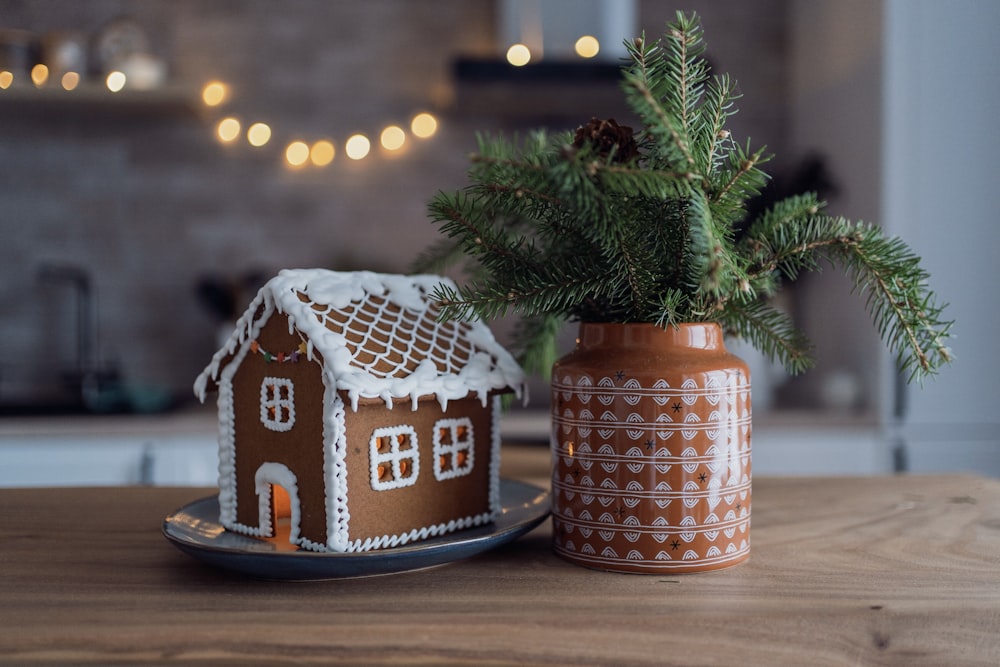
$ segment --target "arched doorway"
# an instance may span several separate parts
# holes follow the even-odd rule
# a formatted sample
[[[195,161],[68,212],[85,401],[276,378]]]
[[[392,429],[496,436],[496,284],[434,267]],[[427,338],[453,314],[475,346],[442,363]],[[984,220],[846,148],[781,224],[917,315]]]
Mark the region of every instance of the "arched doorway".
[[[296,477],[285,465],[267,461],[259,467],[255,475],[255,486],[258,497],[260,537],[275,544],[279,550],[295,550],[299,541],[300,529],[299,503]]]

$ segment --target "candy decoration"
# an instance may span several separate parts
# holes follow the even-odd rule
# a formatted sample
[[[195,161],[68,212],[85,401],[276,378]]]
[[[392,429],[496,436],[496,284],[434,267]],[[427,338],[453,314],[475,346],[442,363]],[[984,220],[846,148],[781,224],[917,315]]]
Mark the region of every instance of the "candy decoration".
[[[306,343],[300,343],[297,349],[289,353],[279,352],[275,354],[267,351],[259,345],[258,341],[254,340],[250,342],[250,351],[256,354],[260,354],[268,364],[275,361],[279,363],[297,363],[301,355],[306,352]]]

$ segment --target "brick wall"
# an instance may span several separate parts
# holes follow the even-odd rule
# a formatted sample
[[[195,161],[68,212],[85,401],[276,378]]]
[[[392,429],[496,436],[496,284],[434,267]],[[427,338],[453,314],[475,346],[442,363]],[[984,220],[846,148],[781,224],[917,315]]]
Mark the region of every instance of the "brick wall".
[[[75,359],[76,333],[73,292],[66,284],[39,280],[41,266],[78,266],[89,275],[96,298],[96,348],[103,363],[118,368],[128,383],[169,387],[187,398],[191,381],[214,350],[218,319],[194,297],[198,279],[211,272],[233,280],[258,269],[266,275],[284,266],[405,271],[418,250],[435,239],[424,213],[426,202],[437,190],[461,187],[475,129],[502,129],[504,115],[468,117],[447,106],[452,90],[449,66],[455,54],[495,54],[493,4],[487,0],[369,0],[362,2],[140,0],[30,1],[0,0],[0,26],[41,32],[72,27],[93,32],[118,15],[130,14],[148,31],[155,51],[168,61],[171,82],[191,90],[193,101],[202,82],[215,77],[230,83],[234,94],[224,112],[269,122],[276,134],[265,149],[221,145],[212,135],[216,112],[174,103],[137,110],[123,105],[7,104],[0,95],[0,401],[43,391]],[[688,3],[703,14],[713,60],[740,80],[749,95],[741,104],[740,132],[775,150],[782,149],[785,94],[785,0]],[[404,154],[390,157],[376,151],[360,163],[344,159],[342,141],[354,130],[373,135],[388,122],[404,123],[420,108],[442,113],[439,135],[427,141],[412,141]],[[289,138],[332,136],[339,154],[330,168],[294,172],[283,166],[279,153]],[[641,28],[656,35],[673,13],[671,4],[649,0],[640,4]]]

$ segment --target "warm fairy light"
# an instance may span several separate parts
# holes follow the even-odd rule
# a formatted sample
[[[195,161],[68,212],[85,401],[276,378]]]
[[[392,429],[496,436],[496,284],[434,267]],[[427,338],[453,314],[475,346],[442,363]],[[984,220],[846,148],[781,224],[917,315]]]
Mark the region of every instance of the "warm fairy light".
[[[398,126],[392,125],[387,127],[381,132],[380,139],[380,143],[383,148],[392,151],[398,150],[404,145],[406,138],[405,132]]]
[[[517,66],[522,66],[528,64],[531,59],[531,53],[526,45],[518,43],[510,46],[507,51],[506,56],[507,61],[512,65]]]
[[[0,73],[0,89],[7,89],[12,85],[14,77],[12,72],[3,69]]]
[[[247,131],[247,140],[252,146],[259,147],[267,144],[271,137],[271,128],[265,123],[259,122],[251,125]]]
[[[293,141],[286,147],[285,154],[286,163],[294,167],[298,167],[303,165],[309,159],[310,149],[308,145],[302,141]]]
[[[365,136],[361,134],[354,134],[345,142],[345,154],[350,158],[354,160],[360,160],[367,156],[370,150],[370,140]]]
[[[436,133],[438,124],[436,118],[432,115],[428,113],[419,113],[411,120],[411,130],[414,135],[419,138],[428,138],[432,136]]]
[[[227,100],[229,92],[228,87],[224,83],[217,81],[211,81],[202,88],[202,98],[205,105],[211,107],[219,106]]]
[[[70,91],[75,89],[78,87],[80,80],[80,75],[76,72],[69,71],[63,74],[61,78],[61,84],[64,90]]]
[[[323,167],[329,165],[333,160],[335,156],[335,149],[333,143],[328,140],[319,140],[314,142],[309,151],[309,159],[316,167]]]
[[[236,118],[228,117],[221,120],[217,126],[217,135],[220,140],[224,142],[232,142],[239,136],[241,129],[241,124]]]
[[[49,75],[49,70],[47,66],[43,64],[37,64],[32,67],[30,74],[32,81],[36,87],[41,87],[47,82]]]
[[[106,86],[110,92],[119,92],[125,87],[126,81],[126,75],[120,71],[111,71],[106,78]]]
[[[600,47],[598,40],[593,35],[585,35],[576,40],[574,48],[577,55],[583,58],[590,58],[594,57],[599,53]]]

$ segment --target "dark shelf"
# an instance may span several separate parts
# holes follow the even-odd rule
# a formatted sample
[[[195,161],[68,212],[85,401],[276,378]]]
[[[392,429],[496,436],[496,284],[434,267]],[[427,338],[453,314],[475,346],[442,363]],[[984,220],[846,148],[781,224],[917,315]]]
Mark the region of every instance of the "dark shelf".
[[[460,83],[504,83],[560,85],[574,85],[594,83],[615,84],[621,79],[621,67],[616,64],[601,62],[579,61],[543,61],[518,67],[501,60],[489,59],[459,58],[453,64],[453,73],[456,81]]]
[[[583,61],[561,62],[543,62],[516,67],[504,61],[466,58],[460,58],[453,62],[455,97],[451,110],[455,115],[491,117],[514,125],[546,124],[552,127],[576,127],[594,116],[628,121],[632,120],[621,89],[621,67],[617,64]]]
[[[196,117],[202,113],[198,92],[189,86],[171,85],[149,90],[124,89],[116,93],[97,83],[86,83],[69,92],[55,85],[38,88],[28,85],[13,86],[0,91],[0,113],[33,114],[37,113],[54,115],[71,113],[80,116],[109,116],[149,117],[180,116]]]

